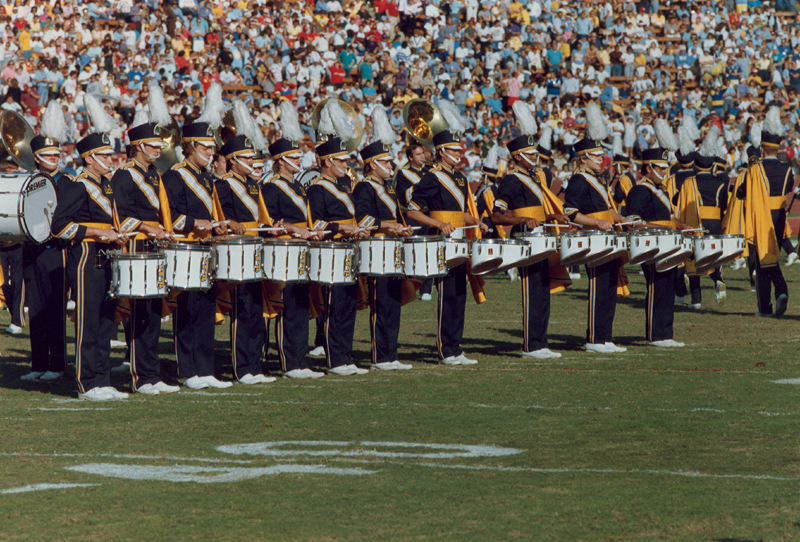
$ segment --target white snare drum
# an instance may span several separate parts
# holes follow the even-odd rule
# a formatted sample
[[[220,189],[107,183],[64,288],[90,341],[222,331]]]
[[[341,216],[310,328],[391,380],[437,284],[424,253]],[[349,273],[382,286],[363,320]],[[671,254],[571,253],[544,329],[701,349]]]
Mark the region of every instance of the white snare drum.
[[[470,259],[471,249],[471,242],[467,239],[457,239],[452,237],[445,240],[445,254],[446,264],[448,268],[452,268],[466,262]]]
[[[166,283],[168,287],[188,291],[199,291],[208,290],[212,284],[211,271],[214,267],[213,260],[213,251],[212,247],[195,243],[169,243],[160,248],[166,259]]]
[[[691,237],[687,236],[682,236],[680,249],[676,252],[664,258],[660,258],[655,261],[656,271],[662,272],[674,268],[692,257],[693,251],[693,241]]]
[[[265,240],[262,249],[262,263],[264,271],[264,278],[271,281],[285,283],[309,282],[309,242],[302,240],[291,240],[275,239],[273,240]]]
[[[531,246],[526,241],[517,239],[512,240],[504,239],[502,265],[493,270],[489,273],[495,273],[505,271],[512,268],[527,265],[526,263],[531,257]]]
[[[591,248],[590,241],[590,233],[582,231],[570,231],[561,233],[560,246],[561,265],[566,266],[578,265],[584,263],[586,255],[590,252]]]
[[[0,242],[27,242],[44,243],[51,237],[50,226],[56,207],[57,198],[53,180],[49,175],[42,173],[31,174],[6,174],[0,175]]]
[[[356,283],[357,277],[357,248],[354,244],[339,242],[321,242],[311,244],[309,250],[310,259],[309,272],[309,279],[313,282],[329,285],[344,285]]]
[[[441,277],[447,275],[448,269],[446,262],[446,244],[444,236],[412,236],[404,239],[404,272],[406,276],[425,278]]]
[[[521,265],[529,265],[548,258],[558,253],[558,243],[559,235],[544,233],[539,230],[534,232],[523,232],[515,234],[515,238],[527,242],[531,248],[531,253],[529,259]]]
[[[723,252],[719,259],[714,264],[715,267],[722,264],[740,257],[745,248],[745,241],[743,235],[721,235]]]
[[[660,230],[649,228],[636,230],[631,232],[628,242],[629,259],[629,263],[633,265],[646,264],[655,260],[658,255],[658,245]]]
[[[236,282],[252,282],[264,280],[262,261],[262,250],[263,240],[257,236],[235,235],[227,235],[212,238],[211,242],[215,249],[215,276],[216,280]]]
[[[158,298],[165,297],[168,292],[166,281],[166,257],[160,253],[137,253],[131,254],[120,251],[111,251],[109,255],[112,274],[110,288],[111,297],[128,298]]]
[[[658,248],[657,259],[660,260],[670,256],[681,250],[683,245],[682,236],[679,231],[669,229],[659,230],[658,243]]]
[[[358,244],[360,256],[359,273],[371,276],[395,276],[399,277],[404,275],[403,265],[404,247],[403,238],[389,237],[371,237],[371,238],[359,240]]]
[[[586,264],[589,267],[595,267],[621,257],[627,253],[628,247],[628,237],[626,233],[614,232],[610,232],[608,233],[611,237],[612,250],[605,255],[594,259]]]
[[[503,262],[503,249],[505,240],[501,239],[482,239],[480,240],[474,240],[472,244],[471,261],[471,270],[474,275],[483,275],[499,267]]]
[[[708,235],[694,238],[694,257],[695,265],[698,269],[703,267],[707,268],[715,266],[715,262],[723,255],[723,249],[722,236],[718,235]]]

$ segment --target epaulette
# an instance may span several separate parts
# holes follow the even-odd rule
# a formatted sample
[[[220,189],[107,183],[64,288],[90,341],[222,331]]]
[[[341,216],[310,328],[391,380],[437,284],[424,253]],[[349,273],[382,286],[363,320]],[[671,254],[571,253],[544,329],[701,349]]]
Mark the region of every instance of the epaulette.
[[[176,170],[186,166],[186,162],[184,161],[182,161],[177,163],[170,168],[170,170]]]
[[[432,172],[439,171],[442,169],[441,165],[437,164],[436,164],[429,167],[428,172]]]

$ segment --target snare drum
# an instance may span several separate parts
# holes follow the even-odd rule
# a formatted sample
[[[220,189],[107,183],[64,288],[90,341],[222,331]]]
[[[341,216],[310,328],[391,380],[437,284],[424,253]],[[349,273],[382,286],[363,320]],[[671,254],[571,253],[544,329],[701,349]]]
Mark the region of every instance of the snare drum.
[[[507,239],[503,239],[503,258],[501,266],[494,269],[489,273],[498,273],[515,267],[519,267],[527,264],[531,257],[531,246],[526,241],[518,239],[511,240]]]
[[[329,285],[344,285],[356,283],[357,277],[357,248],[354,244],[339,242],[320,242],[311,244],[309,250],[310,259],[309,272],[309,279],[313,282]]]
[[[578,265],[584,262],[586,255],[591,251],[590,238],[590,233],[582,231],[569,231],[561,233],[560,246],[560,256],[562,265],[568,267],[574,265]]]
[[[445,240],[445,254],[446,264],[448,268],[452,268],[466,262],[470,259],[471,249],[471,242],[467,239],[459,239],[450,237]]]
[[[707,268],[715,266],[715,262],[722,256],[723,250],[722,235],[708,235],[694,238],[694,259],[696,268]]]
[[[171,243],[161,246],[160,251],[166,257],[166,283],[168,287],[188,291],[202,291],[207,290],[211,287],[212,281],[210,270],[214,268],[212,247],[196,243]]]
[[[659,250],[658,246],[660,230],[649,228],[636,230],[631,232],[628,242],[629,259],[629,263],[633,265],[645,264],[650,263],[657,258]]]
[[[215,276],[216,280],[236,282],[256,282],[264,279],[262,260],[262,250],[263,240],[257,236],[235,235],[227,235],[211,238],[211,242],[215,249]]]
[[[527,242],[531,248],[531,253],[529,259],[521,265],[529,265],[548,258],[558,253],[558,243],[559,235],[555,234],[545,233],[541,231],[523,232],[515,234],[515,238]]]
[[[503,262],[503,255],[504,239],[482,239],[472,241],[471,262],[471,270],[474,275],[483,275],[499,267]]]
[[[403,265],[404,247],[403,239],[394,237],[372,237],[357,241],[360,254],[359,273],[371,276],[393,276],[400,277],[404,275]]]
[[[595,267],[621,257],[627,253],[628,247],[628,237],[626,233],[614,232],[610,232],[607,234],[611,236],[612,250],[608,254],[592,260],[593,261],[587,263],[587,267]]]
[[[428,278],[441,277],[447,275],[448,269],[446,262],[446,242],[444,236],[412,236],[404,239],[404,274],[409,277]]]
[[[262,261],[265,279],[276,282],[287,283],[308,282],[310,265],[309,256],[309,242],[303,240],[265,239],[262,249]]]
[[[745,241],[743,235],[721,235],[723,252],[719,259],[714,264],[715,267],[727,262],[735,259],[741,256],[745,248]]]
[[[674,268],[692,257],[693,251],[693,241],[691,237],[687,236],[682,236],[680,249],[678,251],[667,257],[658,259],[655,263],[656,267],[656,271],[661,272]]]
[[[110,293],[111,297],[128,298],[136,298],[140,299],[165,297],[168,292],[166,281],[166,258],[164,254],[158,253],[137,253],[131,254],[120,251],[110,251],[111,278]]]
[[[656,258],[659,260],[666,258],[681,250],[683,246],[682,237],[683,237],[678,230],[664,229],[662,230],[658,230],[658,252]]]
[[[32,175],[25,174],[0,174],[0,242],[27,242],[44,243],[51,237],[50,226],[56,207],[57,198],[53,180],[49,175],[42,173],[36,173]]]

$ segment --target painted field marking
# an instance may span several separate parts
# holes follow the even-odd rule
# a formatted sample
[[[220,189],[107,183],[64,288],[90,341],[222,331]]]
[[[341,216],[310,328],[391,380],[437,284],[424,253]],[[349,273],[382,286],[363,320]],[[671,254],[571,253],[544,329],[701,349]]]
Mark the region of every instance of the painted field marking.
[[[80,487],[88,487],[97,486],[101,484],[86,484],[64,483],[44,483],[25,486],[16,488],[12,488],[0,491],[1,494],[8,494],[29,492],[53,489],[62,489]]]
[[[363,456],[403,458],[450,459],[458,457],[463,458],[498,457],[519,454],[526,450],[519,449],[480,445],[436,444],[397,442],[381,442],[367,441],[353,442],[331,441],[280,441],[220,446],[215,450],[235,455],[255,455],[277,457],[282,457],[302,455],[307,456],[339,456],[344,457]],[[438,452],[404,452],[382,451],[371,449],[364,449],[364,447],[379,448],[399,448],[417,450],[423,449],[446,450]],[[322,447],[333,448],[324,450],[294,449],[279,449],[287,446]],[[345,447],[356,447],[356,450],[341,450]]]
[[[796,385],[800,384],[800,378],[793,378],[791,379],[784,379],[773,381],[773,383],[780,384],[789,384]]]

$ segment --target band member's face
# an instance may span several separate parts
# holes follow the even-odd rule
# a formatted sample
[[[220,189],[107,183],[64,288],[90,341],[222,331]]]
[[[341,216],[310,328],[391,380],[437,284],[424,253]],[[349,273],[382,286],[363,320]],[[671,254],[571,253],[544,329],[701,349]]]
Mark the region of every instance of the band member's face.
[[[341,157],[331,158],[330,161],[331,166],[334,168],[336,175],[341,176],[345,174],[347,170],[347,156]]]
[[[650,164],[648,177],[652,180],[657,184],[661,184],[665,178],[668,169],[667,167],[654,164]]]
[[[255,178],[259,179],[262,177],[263,173],[263,163],[259,163],[261,164],[255,165],[253,167],[253,171],[254,169],[252,176]]]
[[[602,171],[602,166],[604,155],[601,151],[600,153],[584,155],[581,159],[582,164],[586,167],[593,171],[598,173]]]
[[[214,171],[219,175],[224,175],[227,171],[226,172],[227,164],[225,158],[220,155],[213,163]]]
[[[298,153],[298,154],[287,155],[283,158],[293,165],[298,170],[299,170],[302,159],[302,155]]]
[[[425,150],[421,147],[417,147],[411,152],[410,162],[412,166],[417,168],[421,167],[424,163],[425,159]]]
[[[146,152],[145,157],[153,162],[157,160],[160,156],[161,152],[161,146],[155,146],[147,144],[143,144],[143,148]],[[154,158],[149,158],[152,156]]]
[[[461,147],[450,147],[443,149],[442,154],[443,160],[445,164],[451,167],[455,167],[457,165],[461,162],[461,158],[463,153]]]
[[[59,154],[54,154],[38,155],[35,157],[36,167],[41,171],[47,173],[53,173],[57,171],[59,162],[61,156],[59,152]]]
[[[208,146],[201,144],[197,144],[195,147],[195,152],[204,159],[207,164],[213,156],[215,152],[215,146]]]
[[[375,162],[376,166],[374,170],[376,175],[383,180],[390,179],[394,172],[394,169],[391,160],[379,160]]]

